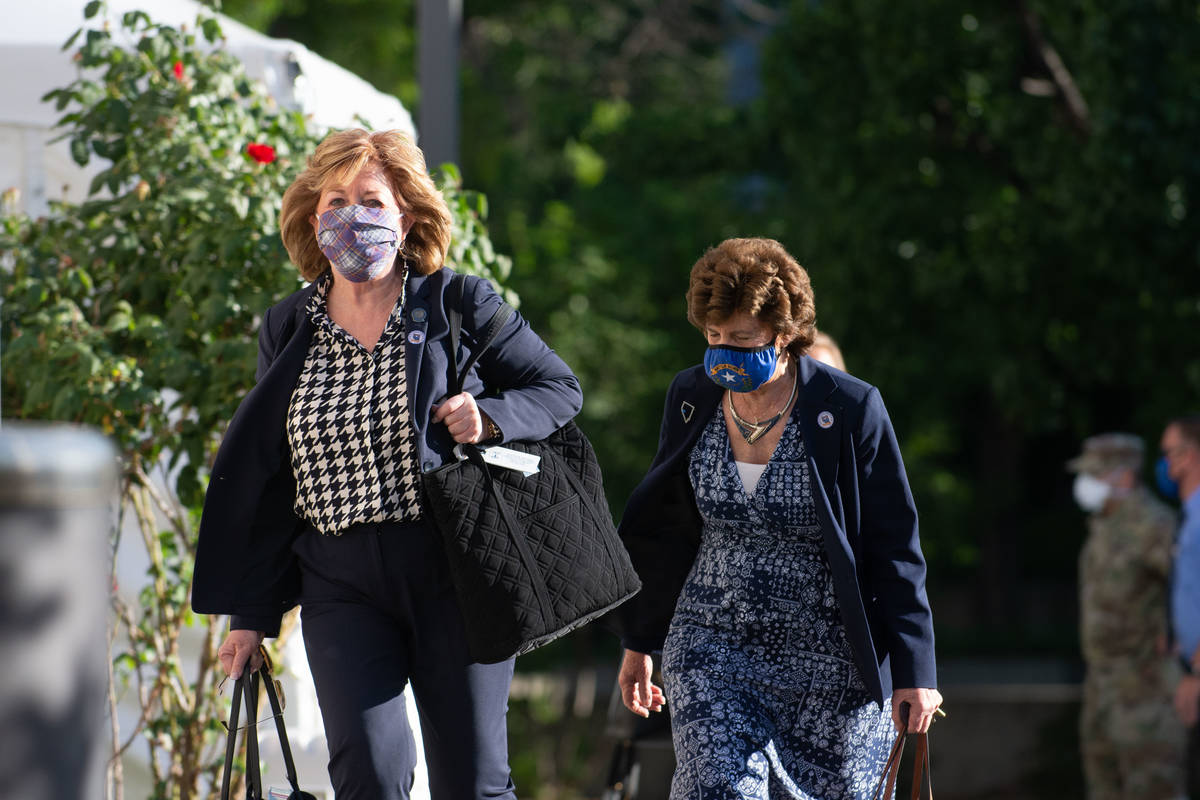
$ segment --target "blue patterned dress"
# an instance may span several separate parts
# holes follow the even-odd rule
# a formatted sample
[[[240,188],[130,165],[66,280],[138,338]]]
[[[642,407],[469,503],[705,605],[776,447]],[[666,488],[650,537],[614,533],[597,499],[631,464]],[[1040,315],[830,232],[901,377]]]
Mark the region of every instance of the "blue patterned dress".
[[[753,494],[747,496],[734,461],[720,406],[691,453],[689,475],[703,523],[701,546],[677,605],[663,652],[664,681],[670,709],[677,762],[671,793],[672,800],[709,800],[731,798],[796,798],[800,800],[867,800],[873,791],[895,736],[889,712],[874,702],[861,679],[843,628],[814,504],[809,466],[795,410]]]

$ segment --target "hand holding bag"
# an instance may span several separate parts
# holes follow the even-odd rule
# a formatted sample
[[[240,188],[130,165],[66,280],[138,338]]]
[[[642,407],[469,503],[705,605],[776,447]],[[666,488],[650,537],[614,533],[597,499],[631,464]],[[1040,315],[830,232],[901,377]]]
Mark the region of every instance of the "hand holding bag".
[[[479,445],[458,445],[465,458],[422,475],[426,511],[443,537],[456,594],[464,619],[471,659],[482,664],[499,662],[541,646],[611,610],[637,592],[641,585],[614,527],[603,491],[600,468],[589,441],[572,421],[542,440],[505,442],[502,447],[539,457],[539,471],[531,475],[486,463]],[[448,381],[449,395],[461,393],[464,379],[514,311],[504,303],[476,339],[477,345],[460,373],[455,364],[462,324],[463,276],[455,276],[449,290],[447,307],[451,344]]]
[[[246,800],[268,800],[263,793],[259,760],[257,733],[258,686],[260,678],[265,688],[277,729],[285,765],[286,774],[291,790],[286,800],[316,800],[314,796],[300,789],[284,721],[282,708],[270,670],[270,663],[263,652],[264,662],[258,670],[249,670],[248,665],[242,676],[235,682],[229,721],[220,800],[230,800],[230,791],[238,728],[239,708],[244,694],[247,715],[246,734],[247,747],[246,756]]]
[[[872,800],[893,800],[898,771],[907,740],[912,737],[916,742],[910,800],[933,800],[929,750],[927,733],[913,734],[903,731],[898,735],[881,776],[872,795]],[[908,710],[907,704],[902,704],[902,719],[907,726]]]

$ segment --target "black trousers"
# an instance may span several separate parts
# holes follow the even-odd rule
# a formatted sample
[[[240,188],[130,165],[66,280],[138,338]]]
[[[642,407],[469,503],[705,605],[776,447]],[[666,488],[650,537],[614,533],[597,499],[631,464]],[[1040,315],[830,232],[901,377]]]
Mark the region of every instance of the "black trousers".
[[[403,692],[409,683],[416,701],[433,800],[472,800],[486,798],[516,799],[508,765],[506,712],[514,661],[490,665],[470,664],[461,621],[440,540],[424,522],[352,526],[341,536],[323,536],[309,529],[294,545],[302,567],[301,616],[306,651],[322,713],[330,754],[329,772],[337,800],[407,800],[416,763],[415,742],[408,723]]]

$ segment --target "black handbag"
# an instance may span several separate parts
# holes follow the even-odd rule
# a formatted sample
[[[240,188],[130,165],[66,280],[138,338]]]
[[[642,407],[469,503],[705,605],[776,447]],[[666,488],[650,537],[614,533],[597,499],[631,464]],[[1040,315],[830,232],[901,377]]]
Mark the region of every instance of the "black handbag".
[[[264,654],[264,662],[258,670],[245,669],[242,676],[235,682],[230,713],[220,800],[230,800],[230,791],[236,748],[240,705],[244,695],[247,718],[246,731],[246,800],[269,800],[263,793],[259,760],[257,732],[258,687],[260,679],[265,689],[276,725],[284,761],[286,774],[291,790],[286,800],[317,800],[313,795],[300,789],[284,721],[282,706],[270,670],[270,663]]]
[[[585,434],[571,421],[543,440],[504,442],[503,447],[539,457],[539,471],[529,476],[513,469],[493,467],[484,461],[480,446],[459,445],[465,459],[422,474],[426,511],[442,535],[455,591],[464,619],[470,658],[479,663],[496,663],[539,647],[589,622],[627,600],[640,589],[640,583],[614,527],[603,491],[600,467]],[[451,395],[461,393],[465,377],[511,315],[514,309],[503,303],[480,335],[468,361],[459,372],[455,363],[462,323],[463,276],[454,276],[447,295],[458,300],[458,309],[447,303],[451,342],[448,382]]]

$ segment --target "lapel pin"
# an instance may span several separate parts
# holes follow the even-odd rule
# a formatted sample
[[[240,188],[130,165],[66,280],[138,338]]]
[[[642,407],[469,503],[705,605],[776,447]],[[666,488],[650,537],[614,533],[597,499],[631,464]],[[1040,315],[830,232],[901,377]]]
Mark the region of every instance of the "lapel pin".
[[[833,414],[828,411],[822,411],[817,418],[818,425],[823,429],[827,429],[833,426],[835,420]]]
[[[417,345],[421,344],[425,339],[425,333],[421,330],[413,330],[408,333],[407,339],[410,344]]]
[[[427,314],[426,310],[422,308],[416,308],[412,310],[410,317],[413,321],[418,323],[426,321]]]
[[[681,414],[685,423],[690,423],[694,411],[694,407],[691,403],[684,401],[681,405]]]

